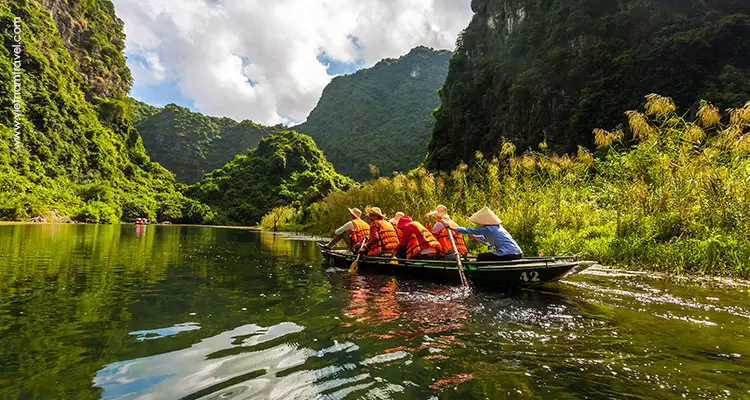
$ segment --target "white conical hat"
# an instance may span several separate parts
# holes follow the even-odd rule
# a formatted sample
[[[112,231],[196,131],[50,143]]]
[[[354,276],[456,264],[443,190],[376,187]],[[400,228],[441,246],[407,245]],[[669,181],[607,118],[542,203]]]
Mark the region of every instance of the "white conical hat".
[[[435,208],[436,209],[427,214],[430,216],[437,216],[442,217],[447,215],[447,211],[448,211],[447,207],[443,205],[439,205]]]
[[[362,214],[362,212],[360,209],[356,208],[348,208],[349,212],[356,218],[360,218]]]
[[[389,221],[392,225],[397,226],[398,222],[401,218],[405,216],[406,215],[402,212],[397,212],[393,215],[395,216],[389,220],[391,221]]]
[[[490,209],[488,207],[484,207],[469,218],[470,221],[480,225],[488,226],[489,225],[498,225],[502,223],[501,219]]]

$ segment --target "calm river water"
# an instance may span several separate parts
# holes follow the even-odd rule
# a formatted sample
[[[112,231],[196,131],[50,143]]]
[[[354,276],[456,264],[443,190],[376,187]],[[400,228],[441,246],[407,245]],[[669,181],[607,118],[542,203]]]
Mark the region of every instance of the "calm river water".
[[[540,290],[468,294],[454,287],[378,276],[353,276],[344,271],[323,268],[316,244],[307,238],[282,236],[239,229],[167,226],[1,225],[0,230],[0,399],[332,399],[353,398],[376,399],[586,399],[750,399],[750,286],[732,281],[679,284],[645,274],[597,268]]]

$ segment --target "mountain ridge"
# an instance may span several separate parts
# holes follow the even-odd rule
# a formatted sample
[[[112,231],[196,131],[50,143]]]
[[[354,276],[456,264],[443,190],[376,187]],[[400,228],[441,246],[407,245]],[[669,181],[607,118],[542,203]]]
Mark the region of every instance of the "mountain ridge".
[[[203,175],[221,167],[239,154],[244,154],[257,146],[263,136],[282,130],[282,126],[271,127],[257,124],[249,120],[237,121],[227,117],[214,117],[191,111],[187,108],[174,104],[168,104],[160,109],[134,100],[138,115],[135,125],[142,137],[147,150],[153,158],[175,174],[177,181],[185,183],[194,183],[200,180]]]
[[[297,131],[309,134],[339,171],[358,180],[372,178],[370,165],[375,166],[384,176],[396,171],[406,171],[419,165],[425,156],[433,122],[431,112],[440,104],[437,92],[444,82],[452,52],[419,46],[400,58],[385,58],[372,67],[350,74],[335,77],[324,90],[318,103],[305,122],[295,127]]]

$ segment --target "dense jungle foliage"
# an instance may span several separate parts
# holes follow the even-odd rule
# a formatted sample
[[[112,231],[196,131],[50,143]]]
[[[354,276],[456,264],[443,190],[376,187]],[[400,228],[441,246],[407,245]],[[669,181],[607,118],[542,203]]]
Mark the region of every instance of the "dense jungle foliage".
[[[579,253],[603,263],[642,267],[678,273],[685,272],[750,277],[750,101],[742,108],[730,110],[723,125],[717,107],[701,101],[695,120],[686,117],[694,112],[677,112],[674,102],[665,96],[649,95],[644,112],[627,111],[628,128],[609,131],[596,129],[593,138],[598,148],[593,154],[581,146],[575,156],[550,154],[542,142],[540,150],[516,155],[517,147],[505,141],[498,156],[487,158],[477,151],[471,161],[472,167],[462,163],[451,173],[431,173],[421,168],[390,179],[384,178],[328,196],[311,211],[302,212],[280,207],[263,219],[281,225],[302,226],[314,231],[329,233],[345,221],[348,207],[379,206],[390,215],[400,210],[426,223],[431,221],[424,215],[438,204],[445,204],[456,221],[468,225],[467,217],[486,204],[493,208],[528,256],[542,252],[548,255]],[[626,133],[634,137],[634,145],[624,139]]]
[[[72,218],[80,221],[109,223],[144,218],[198,223],[210,221],[212,217],[209,208],[176,192],[173,175],[157,163],[151,162],[133,125],[133,109],[126,95],[132,80],[124,60],[122,22],[115,17],[113,4],[108,0],[73,2],[28,0],[0,3],[0,97],[0,219],[17,220],[40,217],[62,220]],[[17,120],[14,111],[15,88],[20,88],[22,107]],[[18,54],[13,47],[16,43],[15,28],[20,29],[21,50]],[[20,125],[18,141],[14,130],[16,121]]]
[[[245,154],[248,150],[256,147],[263,136],[282,130],[281,126],[269,127],[256,124],[248,120],[239,123],[232,119],[207,116],[173,104],[168,105],[158,110],[139,102],[135,102],[138,110],[138,119],[134,125],[143,138],[144,145],[154,161],[158,162],[175,174],[177,181],[189,183],[197,182],[204,174],[221,167],[239,154]]]
[[[447,51],[438,51],[424,47],[418,47],[398,59],[384,59],[371,68],[358,71],[351,75],[337,77],[326,87],[318,104],[305,122],[294,128],[312,137],[338,171],[359,180],[367,180],[378,172],[387,177],[394,171],[408,171],[423,162],[434,122],[430,114],[440,103],[436,92],[444,83],[451,53]]]
[[[676,1],[654,0],[592,1],[472,0],[474,18],[459,39],[445,84],[440,92],[441,106],[435,113],[436,121],[429,149],[427,166],[443,170],[451,170],[462,160],[469,161],[477,150],[491,156],[500,152],[504,137],[523,151],[543,141],[557,151],[574,151],[579,143],[593,148],[592,139],[586,134],[595,128],[625,123],[620,110],[638,108],[642,94],[654,91],[669,96],[686,106],[701,98],[711,101],[721,109],[741,106],[750,96],[750,8],[745,0]]]
[[[202,180],[187,189],[186,194],[209,205],[217,215],[216,222],[223,224],[257,225],[262,216],[274,208],[282,206],[306,207],[321,199],[332,191],[348,187],[353,182],[348,178],[338,174],[309,136],[292,131],[282,131],[268,135],[262,139],[257,148],[251,150],[245,155],[239,155],[222,168],[205,175]]]

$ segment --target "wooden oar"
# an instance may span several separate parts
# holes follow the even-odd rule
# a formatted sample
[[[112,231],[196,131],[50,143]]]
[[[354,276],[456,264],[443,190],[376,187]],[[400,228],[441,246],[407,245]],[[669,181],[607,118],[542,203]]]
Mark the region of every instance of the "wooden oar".
[[[456,246],[454,238],[452,233],[452,229],[447,226],[445,229],[448,229],[449,236],[453,250],[456,255],[456,259],[458,266],[461,281],[464,286],[468,288],[468,282],[466,278],[463,270],[461,258]]]
[[[349,270],[347,271],[350,273],[356,274],[358,271],[358,262],[361,255],[361,250],[366,240],[366,238],[364,238],[360,245],[357,255],[355,259],[350,266]]]

